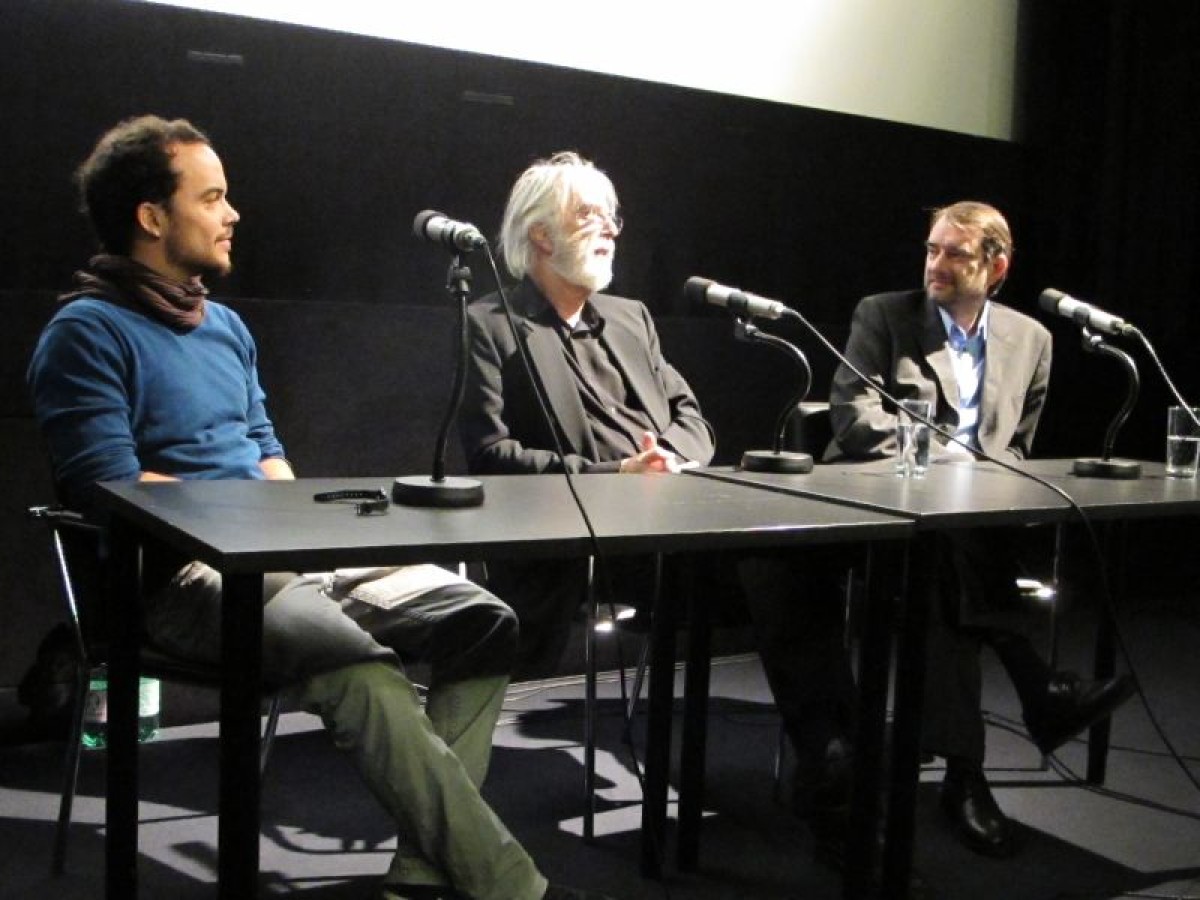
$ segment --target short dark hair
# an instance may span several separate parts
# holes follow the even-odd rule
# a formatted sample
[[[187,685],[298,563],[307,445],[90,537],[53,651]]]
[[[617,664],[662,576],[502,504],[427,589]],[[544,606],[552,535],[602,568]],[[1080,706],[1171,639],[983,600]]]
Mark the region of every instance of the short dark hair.
[[[128,255],[131,250],[136,209],[143,202],[166,203],[178,186],[178,175],[171,167],[171,144],[210,144],[209,137],[185,119],[166,120],[154,115],[144,115],[122,121],[103,135],[89,156],[74,174],[80,193],[81,209],[88,217],[103,250],[118,255]]]
[[[1008,223],[998,209],[986,203],[968,200],[933,209],[930,215],[930,223],[931,227],[943,219],[958,227],[977,229],[981,235],[981,249],[985,258],[989,260],[1001,255],[1012,258],[1014,251],[1014,244]]]

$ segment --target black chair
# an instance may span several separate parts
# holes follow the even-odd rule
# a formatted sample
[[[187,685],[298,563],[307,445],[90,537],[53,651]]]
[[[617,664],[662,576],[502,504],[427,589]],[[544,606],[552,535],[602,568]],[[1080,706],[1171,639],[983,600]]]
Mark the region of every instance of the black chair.
[[[587,561],[585,656],[585,714],[584,739],[585,810],[583,828],[584,838],[590,840],[594,835],[595,793],[595,772],[598,666],[598,640],[601,635],[619,641],[624,637],[630,637],[636,648],[633,677],[629,689],[625,690],[626,662],[618,653],[624,704],[622,711],[627,738],[647,681],[651,648],[651,622],[633,606],[622,603],[622,597],[610,597],[609,583],[598,573],[595,557],[589,557]],[[661,554],[654,554],[649,597],[651,609],[656,609],[664,602],[680,602],[676,599],[663,600],[664,594],[680,594],[682,590],[679,570]],[[706,587],[711,595],[721,596],[730,587],[711,583]],[[676,623],[681,630],[690,627],[685,618]]]
[[[832,428],[828,401],[802,401],[787,420],[784,436],[785,449],[807,453],[811,455],[816,462],[820,462],[832,438]]]
[[[810,453],[818,463],[832,439],[832,428],[828,401],[807,401],[799,404],[796,411],[788,421],[785,439],[787,449]],[[1048,576],[1040,577],[1030,574],[1017,579],[1017,588],[1021,595],[1036,603],[1045,605],[1050,616],[1049,646],[1048,650],[1051,666],[1055,664],[1057,656],[1057,601],[1063,538],[1063,526],[1056,526],[1053,552],[1050,563],[1050,572]]]
[[[1056,668],[1058,655],[1058,621],[1060,609],[1059,590],[1063,552],[1064,527],[1060,524],[1055,526],[1053,550],[1049,560],[1049,575],[1039,575],[1029,572],[1017,578],[1016,586],[1019,594],[1034,606],[1045,610],[1049,619],[1047,655],[1051,669]],[[833,437],[829,405],[828,401],[807,401],[800,403],[788,421],[785,436],[786,449],[810,453],[819,464]],[[854,619],[859,582],[852,568],[846,575],[845,586],[846,611],[845,616],[845,638],[848,646],[855,631]],[[777,766],[777,784],[783,768],[782,760],[787,752],[782,741]],[[1043,756],[1041,767],[1045,768],[1048,764]]]
[[[636,613],[636,609],[607,598],[607,592],[597,585],[596,559],[590,555],[587,560],[585,647],[584,793],[585,805],[583,828],[584,839],[590,841],[594,836],[594,821],[596,805],[595,778],[596,731],[598,707],[597,691],[598,677],[598,636],[605,633],[619,640]],[[627,721],[632,718],[648,667],[650,643],[645,633],[633,635],[640,644],[634,680],[623,714]],[[657,600],[661,587],[661,573],[662,559],[659,555],[655,561],[655,582],[652,595]],[[624,678],[623,667],[619,677]]]
[[[70,732],[68,738],[62,788],[52,861],[52,871],[58,875],[65,867],[68,836],[81,756],[85,706],[91,671],[107,660],[107,644],[105,637],[100,544],[103,530],[86,521],[78,512],[58,506],[36,506],[28,509],[28,516],[44,526],[48,537],[58,586],[74,642],[77,666],[74,685]],[[140,673],[145,676],[173,682],[217,688],[221,682],[219,669],[169,656],[148,646],[143,646],[140,657]],[[265,767],[281,710],[281,699],[277,693],[271,699],[262,738],[260,765]]]

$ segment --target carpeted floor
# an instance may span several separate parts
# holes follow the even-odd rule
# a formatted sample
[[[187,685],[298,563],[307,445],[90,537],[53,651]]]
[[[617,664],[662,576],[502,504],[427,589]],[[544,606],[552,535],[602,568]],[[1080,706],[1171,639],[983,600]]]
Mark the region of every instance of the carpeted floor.
[[[1085,762],[1082,743],[1069,744],[1046,769],[1016,722],[1016,701],[997,667],[987,658],[988,765],[999,803],[1019,824],[1021,854],[1009,861],[986,860],[959,846],[944,828],[937,806],[938,765],[925,769],[919,804],[916,865],[946,900],[1082,900],[1086,898],[1200,898],[1200,718],[1200,626],[1195,613],[1141,612],[1123,622],[1123,633],[1155,718],[1190,768],[1191,781],[1164,745],[1140,699],[1116,715],[1108,782],[1101,790],[1077,783]],[[723,658],[714,668],[705,826],[698,872],[680,873],[667,846],[667,876],[661,883],[639,877],[639,786],[622,733],[616,678],[605,683],[599,759],[601,809],[594,844],[582,842],[581,685],[573,681],[524,684],[511,689],[485,793],[552,880],[603,890],[619,900],[716,900],[720,898],[835,898],[841,894],[838,876],[810,862],[808,833],[776,798],[775,769],[780,730],[756,657],[746,655]],[[372,899],[394,843],[390,823],[311,716],[289,712],[268,767],[262,803],[262,897],[298,893],[316,900]],[[66,875],[50,877],[49,860],[59,789],[62,743],[40,742],[0,747],[0,899],[79,900],[103,896],[103,752],[85,754]],[[142,749],[140,896],[181,900],[214,896],[216,744],[215,725],[170,727]],[[1067,630],[1064,661],[1087,669],[1086,627]]]

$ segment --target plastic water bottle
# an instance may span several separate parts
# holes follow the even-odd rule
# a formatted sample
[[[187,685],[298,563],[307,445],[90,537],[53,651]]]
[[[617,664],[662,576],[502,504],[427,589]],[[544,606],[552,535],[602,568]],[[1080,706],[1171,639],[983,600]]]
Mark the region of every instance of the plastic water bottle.
[[[108,681],[106,667],[100,666],[92,670],[89,680],[88,691],[85,702],[82,742],[88,748],[104,748],[107,744]],[[138,700],[138,741],[143,742],[153,739],[158,732],[160,720],[160,682],[156,679],[141,677],[139,681]]]

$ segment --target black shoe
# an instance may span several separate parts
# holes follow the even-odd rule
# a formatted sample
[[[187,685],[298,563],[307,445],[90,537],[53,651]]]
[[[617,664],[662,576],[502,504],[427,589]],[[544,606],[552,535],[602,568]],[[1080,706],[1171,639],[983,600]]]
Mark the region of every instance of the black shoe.
[[[813,854],[815,862],[845,876],[847,867],[847,852],[848,816],[834,812],[824,815],[817,813],[809,822],[814,841]],[[936,900],[937,892],[914,867],[910,872],[907,892],[904,900]],[[874,882],[879,885],[884,848],[883,833],[879,831],[876,835]]]
[[[813,840],[813,858],[818,864],[845,875],[847,859],[847,841],[849,832],[850,802],[853,773],[853,756],[847,742],[835,738],[826,749],[825,764],[821,777],[815,786],[806,791],[797,791],[797,798],[803,793],[807,798],[804,804],[797,802],[797,809],[807,821]],[[911,870],[906,900],[936,900],[936,893],[919,872]],[[876,843],[874,881],[879,882],[883,853],[883,834],[881,830],[874,835]]]
[[[842,738],[832,738],[826,746],[820,759],[797,758],[796,762],[792,798],[792,811],[799,817],[807,820],[817,811],[840,810],[843,817],[848,810],[853,774],[853,753],[848,741]]]
[[[543,900],[612,900],[612,898],[602,894],[557,884],[549,884],[543,896]]]
[[[1043,754],[1049,754],[1080,733],[1109,716],[1134,693],[1134,684],[1128,676],[1124,675],[1102,681],[1088,682],[1071,673],[1058,673],[1049,680],[1044,698],[1035,708],[1026,710],[1025,719],[1028,730],[1035,744]]]
[[[960,770],[948,769],[942,785],[940,800],[942,808],[960,838],[970,849],[987,856],[1002,858],[1012,856],[1016,848],[1011,824],[997,805],[981,769]]]

